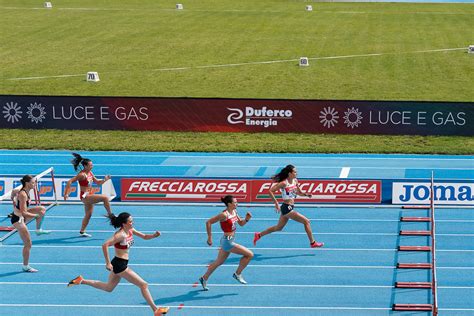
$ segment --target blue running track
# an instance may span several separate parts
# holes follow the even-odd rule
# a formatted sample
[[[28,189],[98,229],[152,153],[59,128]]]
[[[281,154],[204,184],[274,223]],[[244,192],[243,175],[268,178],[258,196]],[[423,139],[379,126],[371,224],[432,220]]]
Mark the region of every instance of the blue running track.
[[[252,241],[253,233],[275,224],[278,218],[271,205],[264,207],[245,205],[239,208],[241,215],[250,210],[254,217],[244,228],[238,228],[236,241],[252,250],[255,256],[243,274],[248,284],[240,285],[232,277],[240,257],[233,255],[209,279],[209,292],[202,291],[196,282],[216,256],[218,248],[206,246],[205,220],[224,209],[218,206],[111,204],[115,213],[127,211],[134,215],[136,229],[148,233],[160,229],[162,237],[147,241],[136,238],[130,254],[130,266],[148,282],[156,304],[171,307],[169,315],[379,315],[430,315],[425,312],[392,312],[392,303],[431,304],[430,289],[394,289],[394,283],[404,281],[430,282],[430,270],[395,269],[397,262],[429,262],[429,254],[422,252],[397,252],[399,245],[429,245],[429,237],[399,236],[399,230],[428,230],[428,223],[399,223],[400,216],[428,216],[428,210],[406,210],[390,207],[371,208],[351,207],[337,208],[300,206],[299,211],[311,219],[315,238],[326,243],[323,249],[311,249],[302,225],[291,220],[283,231],[263,237],[254,248]],[[101,244],[114,233],[104,217],[105,211],[102,206],[96,206],[88,231],[93,238],[79,238],[78,231],[84,213],[82,204],[61,204],[50,209],[44,221],[44,228],[54,230],[50,235],[36,236],[30,223],[33,246],[29,263],[40,271],[35,274],[21,273],[22,243],[17,233],[3,242],[0,248],[0,315],[153,315],[138,288],[123,280],[111,294],[87,286],[65,287],[68,281],[81,273],[87,279],[107,280]],[[427,178],[434,168],[438,179],[474,178],[474,156],[364,155],[244,154],[92,152],[80,152],[94,161],[96,175],[128,176],[268,178],[284,165],[291,163],[297,166],[300,178],[367,178],[376,179]],[[437,213],[437,268],[440,315],[474,315],[474,210],[470,208],[438,208]],[[70,152],[54,151],[0,151],[0,174],[21,176],[27,173],[36,174],[51,166],[62,176],[73,176]],[[213,226],[214,245],[218,243],[221,233],[218,225]],[[11,212],[11,205],[0,204],[1,215]],[[9,226],[9,219],[3,217],[0,226]]]

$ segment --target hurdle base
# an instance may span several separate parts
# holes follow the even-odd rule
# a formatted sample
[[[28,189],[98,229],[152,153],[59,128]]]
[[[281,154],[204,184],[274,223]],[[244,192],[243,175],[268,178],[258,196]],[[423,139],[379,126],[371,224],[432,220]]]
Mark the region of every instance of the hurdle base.
[[[428,252],[431,251],[431,247],[429,246],[399,246],[398,249],[400,251],[424,251]]]
[[[430,304],[393,304],[392,309],[392,310],[397,311],[431,311],[433,310],[433,306]]]
[[[401,217],[400,221],[401,220],[403,222],[429,222],[432,220],[428,217]]]
[[[395,285],[396,288],[422,288],[431,289],[432,287],[432,283],[430,282],[396,282]]]
[[[432,265],[429,263],[397,263],[397,268],[402,269],[432,269]]]
[[[399,235],[408,236],[429,236],[431,235],[431,231],[402,231],[402,229],[399,233]]]

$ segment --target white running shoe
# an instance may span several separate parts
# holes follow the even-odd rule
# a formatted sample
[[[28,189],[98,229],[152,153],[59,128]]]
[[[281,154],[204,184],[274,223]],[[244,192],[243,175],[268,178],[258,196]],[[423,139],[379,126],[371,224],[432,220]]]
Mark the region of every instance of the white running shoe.
[[[22,270],[25,272],[32,273],[38,272],[38,270],[31,267],[32,266],[26,265],[28,266],[23,266]]]
[[[93,236],[85,232],[80,232],[80,236],[83,237],[89,238]]]
[[[48,230],[38,229],[40,230],[36,230],[36,235],[40,236],[39,235],[49,234],[52,232]]]
[[[247,284],[247,283],[243,278],[241,275],[237,275],[235,272],[233,275],[234,280],[235,279],[242,284]]]

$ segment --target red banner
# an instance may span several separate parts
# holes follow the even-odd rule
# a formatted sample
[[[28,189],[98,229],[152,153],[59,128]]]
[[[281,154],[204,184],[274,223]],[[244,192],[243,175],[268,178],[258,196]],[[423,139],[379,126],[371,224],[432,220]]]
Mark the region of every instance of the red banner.
[[[215,202],[220,201],[220,198],[226,195],[232,195],[243,202],[250,202],[250,180],[212,180],[205,179],[201,180],[191,179],[173,179],[151,178],[146,179],[140,178],[133,179],[123,178],[121,181],[121,201],[178,201],[201,202]]]
[[[314,133],[429,135],[474,135],[474,107],[472,102],[422,102],[400,101],[359,101],[301,100],[229,99],[166,98],[84,97],[12,96],[0,94],[0,102],[3,114],[0,118],[0,128],[61,129],[138,130],[224,132],[281,132]]]
[[[123,178],[121,184],[121,201],[177,201],[200,202],[218,202],[224,195],[232,195],[242,202],[272,202],[268,192],[273,182],[264,180],[253,180],[193,179],[129,178]],[[312,198],[300,197],[300,202],[325,203],[381,203],[381,181],[371,180],[300,180],[300,186],[303,192],[312,194]]]

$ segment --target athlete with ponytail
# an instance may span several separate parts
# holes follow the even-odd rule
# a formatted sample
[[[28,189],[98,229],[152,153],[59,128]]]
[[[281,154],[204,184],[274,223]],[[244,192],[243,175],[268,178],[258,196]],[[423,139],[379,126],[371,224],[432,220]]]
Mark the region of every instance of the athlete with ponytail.
[[[103,180],[98,180],[92,172],[93,164],[91,160],[83,157],[77,153],[73,153],[74,158],[71,161],[75,171],[79,171],[77,175],[69,180],[66,185],[64,196],[64,200],[68,200],[71,184],[78,181],[80,186],[80,199],[84,204],[85,212],[80,231],[80,235],[84,237],[91,237],[91,235],[85,232],[86,229],[93,212],[94,204],[103,202],[109,217],[112,213],[110,204],[107,196],[102,194],[95,194],[92,190],[92,183],[99,185],[103,184],[111,178],[109,175],[106,175]]]
[[[282,230],[290,219],[303,224],[306,232],[309,239],[311,248],[323,247],[325,243],[318,242],[314,239],[309,219],[297,212],[294,208],[294,200],[298,195],[311,197],[311,194],[302,192],[299,186],[297,178],[297,171],[294,165],[288,165],[277,174],[272,177],[275,184],[270,188],[269,193],[274,202],[275,206],[276,212],[281,214],[277,225],[270,227],[263,231],[255,233],[253,242],[256,246],[257,241],[262,237],[273,232]],[[283,201],[280,207],[275,195],[280,190]]]
[[[22,188],[18,191],[13,191],[11,197],[14,203],[14,210],[10,220],[12,224],[18,232],[24,244],[23,251],[23,272],[36,272],[39,271],[29,266],[29,257],[32,244],[31,238],[26,223],[32,218],[36,219],[36,235],[49,234],[50,231],[41,230],[41,220],[45,213],[45,209],[43,206],[29,207],[31,199],[30,198],[29,193],[35,186],[36,180],[30,175],[25,175],[21,180]]]
[[[199,280],[204,290],[208,291],[207,281],[210,276],[219,266],[223,264],[231,253],[242,255],[239,265],[236,271],[233,275],[234,279],[243,284],[247,283],[241,275],[242,272],[252,259],[254,255],[249,249],[234,242],[235,238],[236,223],[243,227],[252,217],[251,213],[247,212],[244,220],[237,213],[237,199],[230,195],[228,195],[220,199],[226,205],[226,209],[217,215],[209,219],[206,223],[206,229],[208,237],[207,243],[210,247],[213,243],[212,238],[211,225],[220,221],[220,226],[224,233],[220,241],[220,249],[216,260],[210,264],[207,271]]]
[[[109,217],[112,226],[118,229],[111,238],[106,241],[102,246],[103,252],[105,259],[106,269],[110,271],[109,278],[107,283],[95,280],[89,280],[85,279],[81,276],[79,276],[69,282],[68,286],[80,285],[81,284],[88,285],[101,290],[112,292],[122,278],[139,287],[143,296],[153,311],[155,315],[159,315],[166,314],[170,308],[164,307],[158,308],[154,303],[154,301],[149,291],[147,282],[144,280],[128,266],[129,256],[129,250],[132,246],[134,242],[133,236],[135,235],[145,240],[149,240],[160,236],[159,230],[152,234],[145,234],[134,229],[132,216],[129,213],[123,212],[116,216],[112,213]],[[115,248],[115,257],[110,261],[108,248],[112,246]]]

